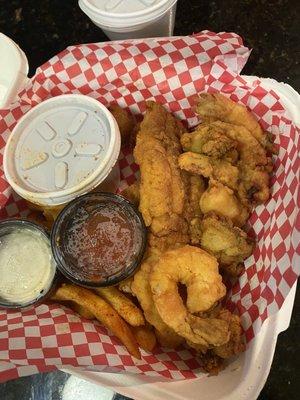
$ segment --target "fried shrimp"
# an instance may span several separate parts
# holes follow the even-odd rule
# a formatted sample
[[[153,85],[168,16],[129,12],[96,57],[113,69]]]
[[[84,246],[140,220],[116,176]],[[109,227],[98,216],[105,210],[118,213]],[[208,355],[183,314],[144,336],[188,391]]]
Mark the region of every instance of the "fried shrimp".
[[[207,93],[200,94],[197,106],[197,111],[203,121],[206,122],[221,121],[245,127],[251,134],[254,137],[265,147],[268,139],[267,136],[260,126],[258,122],[253,115],[249,112],[245,106],[241,105],[218,93],[211,94]]]
[[[229,337],[228,323],[224,321],[216,319],[207,319],[194,316],[191,314],[208,310],[218,301],[226,295],[226,289],[218,272],[218,264],[215,258],[199,248],[186,245],[186,246],[165,252],[158,261],[153,264],[150,274],[150,283],[153,299],[158,312],[164,323],[186,339],[193,343],[205,345],[220,345],[226,343]],[[179,294],[177,285],[180,283],[184,284],[187,289],[187,299],[185,307],[182,299]]]
[[[148,261],[144,261],[139,271],[134,275],[134,279],[131,287],[141,306],[144,312],[145,319],[155,328],[159,342],[163,346],[175,348],[183,342],[183,338],[176,334],[174,330],[164,323],[157,310],[153,300],[150,286],[149,279],[151,268],[152,261],[149,257]]]

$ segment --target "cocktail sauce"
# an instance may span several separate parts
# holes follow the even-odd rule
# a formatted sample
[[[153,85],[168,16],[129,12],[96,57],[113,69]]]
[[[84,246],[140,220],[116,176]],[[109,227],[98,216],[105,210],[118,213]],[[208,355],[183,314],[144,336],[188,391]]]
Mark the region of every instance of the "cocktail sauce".
[[[93,193],[77,199],[63,210],[54,227],[52,236],[56,235],[56,240],[52,242],[55,255],[62,272],[72,279],[83,283],[88,286],[103,286],[124,279],[130,275],[141,259],[145,244],[145,230],[142,218],[132,204],[120,196],[101,193]]]

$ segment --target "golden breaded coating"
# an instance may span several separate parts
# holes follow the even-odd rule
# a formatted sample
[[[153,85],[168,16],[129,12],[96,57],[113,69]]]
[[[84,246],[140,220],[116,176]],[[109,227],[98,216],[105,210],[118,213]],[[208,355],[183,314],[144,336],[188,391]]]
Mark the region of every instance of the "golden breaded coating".
[[[231,275],[236,276],[240,271],[239,265],[248,257],[250,256],[253,250],[253,242],[244,231],[232,225],[229,220],[208,214],[202,220],[198,230],[200,246],[207,251],[215,256],[223,269]]]
[[[214,304],[225,296],[226,292],[226,288],[222,282],[222,278],[218,271],[218,265],[216,259],[202,249],[186,245],[176,249],[167,251],[160,256],[158,261],[153,262],[150,273],[150,282],[151,290],[155,306],[163,322],[181,336],[193,343],[204,345],[220,345],[226,343],[229,337],[228,324],[223,321],[215,319],[207,319],[194,316],[191,313],[196,313],[210,309]],[[178,291],[177,286],[179,282],[187,287],[187,294],[186,307]]]
[[[245,205],[252,202],[255,204],[265,202],[270,197],[269,180],[269,174],[272,169],[271,160],[267,155],[265,149],[246,127],[231,124],[219,121],[215,121],[208,124],[199,124],[193,133],[183,135],[181,140],[188,151],[179,157],[179,163],[181,168],[191,172],[200,174],[208,178],[212,178],[237,191],[240,199]],[[205,144],[207,140],[214,151],[208,152],[205,148]]]
[[[237,167],[224,160],[214,159],[205,155],[192,152],[185,152],[179,156],[178,161],[180,168],[193,174],[198,174],[206,178],[210,178],[214,180],[218,181],[229,187],[233,189],[238,189],[239,171]]]
[[[118,105],[114,104],[110,106],[109,105],[109,109],[112,114],[116,120],[117,124],[118,124],[121,136],[122,144],[126,144],[129,143],[131,135],[134,133],[135,125],[135,120],[131,114],[126,110],[122,108]]]
[[[235,225],[240,227],[244,226],[246,222],[249,217],[249,211],[239,200],[232,189],[218,182],[210,183],[208,188],[201,197],[200,202],[200,208],[203,214],[207,214],[213,212],[221,216],[229,218],[233,223]]]
[[[173,231],[178,231],[184,222],[182,216],[186,195],[184,181],[182,177],[182,173],[178,166],[177,159],[181,151],[180,139],[183,129],[180,123],[160,105],[149,101],[147,104],[147,110],[137,135],[136,144],[134,151],[134,156],[136,161],[139,165],[141,174],[140,195],[140,210],[143,216],[146,226],[150,227],[150,231],[158,236],[163,236]]]
[[[131,202],[137,207],[139,206],[140,198],[140,182],[138,179],[136,182],[129,186],[121,192],[122,197],[123,196]]]
[[[239,316],[235,315],[231,313],[227,309],[222,309],[217,317],[229,322],[230,340],[225,344],[214,348],[213,351],[216,355],[224,359],[229,358],[242,352],[245,350],[245,345],[243,336],[243,332]]]
[[[153,300],[151,291],[149,278],[152,265],[152,261],[149,257],[148,260],[144,261],[141,267],[138,272],[134,275],[134,279],[131,286],[133,291],[139,302],[144,312],[144,315],[146,319],[155,329],[158,333],[157,337],[161,345],[168,347],[175,348],[183,342],[183,338],[182,338],[170,327],[164,323],[159,314]]]
[[[267,140],[267,136],[258,123],[253,114],[248,111],[246,107],[235,102],[219,93],[202,93],[199,97],[197,105],[197,112],[200,116],[203,122],[209,122],[220,121],[245,127],[250,132],[252,136],[264,146],[266,145]]]
[[[209,124],[200,124],[201,130],[200,129],[201,134],[189,133],[184,133],[181,138],[181,143],[184,150],[206,155],[206,156],[216,158],[224,158],[228,154],[237,149],[238,145],[237,141],[212,128]],[[196,130],[197,133],[197,127]]]

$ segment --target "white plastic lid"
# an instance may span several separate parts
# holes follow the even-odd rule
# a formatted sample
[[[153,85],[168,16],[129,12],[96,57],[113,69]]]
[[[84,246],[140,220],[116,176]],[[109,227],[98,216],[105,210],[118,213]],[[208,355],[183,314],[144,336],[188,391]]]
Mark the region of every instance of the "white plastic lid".
[[[28,62],[24,52],[17,46],[18,45],[5,35],[0,32],[0,61],[1,59],[0,68],[0,108],[6,108],[13,101],[17,94],[23,87],[27,79],[28,69]]]
[[[87,96],[70,94],[55,97],[41,103],[32,109],[20,119],[10,136],[5,149],[3,165],[6,178],[12,187],[19,195],[32,202],[42,205],[56,205],[68,202],[77,196],[87,192],[99,185],[107,176],[117,161],[120,149],[120,135],[118,126],[112,114],[100,103],[96,100]]]
[[[79,0],[79,6],[90,18],[106,26],[117,27],[125,27],[137,25],[157,19],[171,8],[178,0],[97,0]]]

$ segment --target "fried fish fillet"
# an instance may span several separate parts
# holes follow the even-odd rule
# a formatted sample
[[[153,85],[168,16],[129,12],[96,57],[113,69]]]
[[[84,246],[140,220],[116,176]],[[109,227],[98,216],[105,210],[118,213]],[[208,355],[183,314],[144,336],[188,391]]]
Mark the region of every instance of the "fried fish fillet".
[[[139,208],[143,216],[146,225],[155,236],[164,236],[172,232],[181,230],[185,223],[183,216],[186,194],[185,185],[182,172],[178,166],[177,160],[181,150],[180,138],[184,130],[180,122],[178,121],[159,104],[152,102],[148,102],[146,113],[138,131],[134,153],[135,160],[139,165],[141,174],[140,193],[140,203]]]

